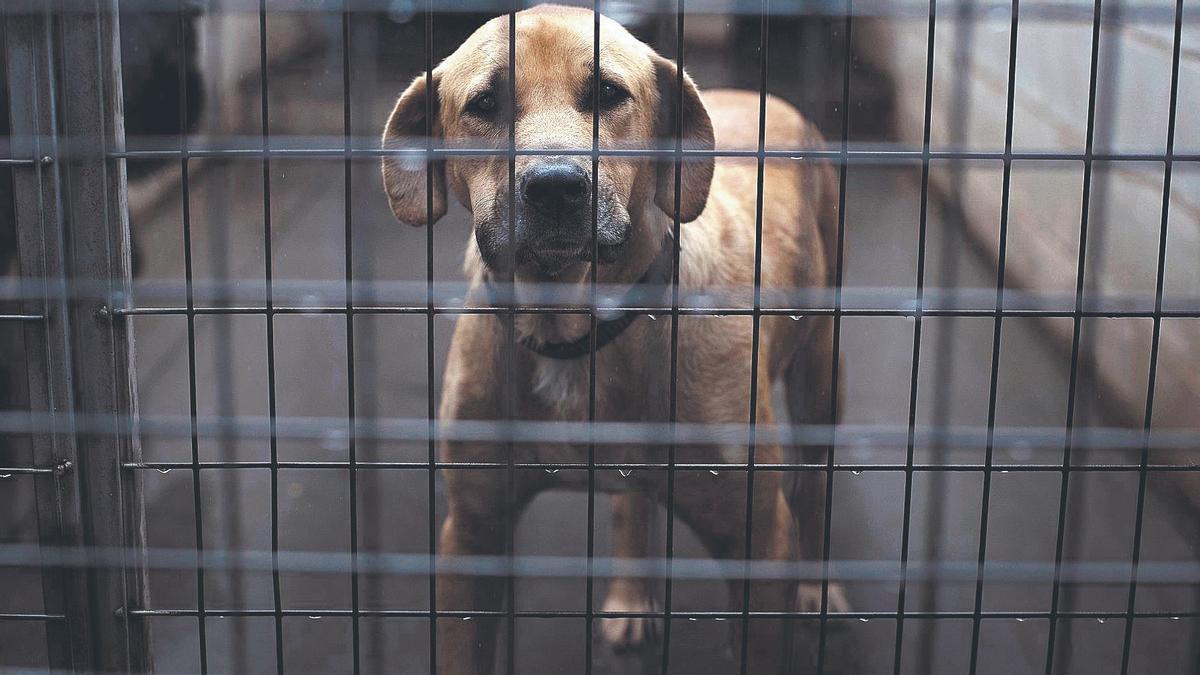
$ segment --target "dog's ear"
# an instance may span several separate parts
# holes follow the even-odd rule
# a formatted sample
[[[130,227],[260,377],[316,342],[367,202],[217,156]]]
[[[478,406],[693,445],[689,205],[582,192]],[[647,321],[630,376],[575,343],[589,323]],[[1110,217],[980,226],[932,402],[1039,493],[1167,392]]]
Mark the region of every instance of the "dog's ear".
[[[383,181],[393,215],[402,222],[413,225],[426,225],[436,221],[446,213],[446,197],[444,160],[427,161],[421,154],[406,155],[385,155],[382,161]],[[440,137],[441,132],[438,114],[437,77],[435,72],[431,93],[426,75],[417,77],[398,99],[384,129],[382,142],[384,150],[426,150],[426,132],[430,130],[434,138]],[[427,186],[432,186],[432,209],[427,200]],[[427,115],[431,108],[433,113],[432,122],[427,124]],[[432,107],[426,102],[432,95]],[[427,178],[428,172],[432,172],[432,181]]]
[[[715,145],[713,126],[697,88],[685,71],[683,75],[682,98],[680,102],[679,72],[674,62],[659,56],[654,56],[659,102],[656,120],[658,148],[672,150],[676,149],[676,138],[680,137],[683,150],[713,151]],[[709,156],[684,156],[680,164],[679,220],[687,223],[697,218],[704,209],[709,192],[714,168],[714,157]],[[668,215],[674,216],[676,207],[675,192],[675,159],[660,156],[656,163],[656,204]]]

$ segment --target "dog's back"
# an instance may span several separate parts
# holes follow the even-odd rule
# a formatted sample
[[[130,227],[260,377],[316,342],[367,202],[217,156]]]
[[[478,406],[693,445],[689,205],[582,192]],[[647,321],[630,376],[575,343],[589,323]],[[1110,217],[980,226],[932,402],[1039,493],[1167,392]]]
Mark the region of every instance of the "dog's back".
[[[693,288],[711,288],[731,298],[733,306],[748,306],[753,298],[756,222],[762,217],[761,285],[765,293],[832,286],[836,243],[837,178],[828,162],[817,158],[800,159],[806,151],[825,149],[820,133],[792,106],[779,98],[767,95],[763,148],[796,152],[794,156],[766,158],[763,165],[761,214],[758,205],[758,169],[756,157],[718,157],[708,203],[699,220],[681,227],[686,252],[683,263],[684,284]],[[714,126],[717,151],[757,152],[759,144],[759,94],[750,90],[707,90],[702,94]],[[773,316],[763,321],[773,370],[785,365],[797,341],[790,335],[770,335],[792,332]]]

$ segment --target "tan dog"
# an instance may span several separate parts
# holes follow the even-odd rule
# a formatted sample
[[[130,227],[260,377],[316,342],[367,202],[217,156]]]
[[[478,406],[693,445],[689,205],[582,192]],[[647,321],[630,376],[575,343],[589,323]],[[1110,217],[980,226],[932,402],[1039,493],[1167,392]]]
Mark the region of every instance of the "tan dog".
[[[510,196],[507,155],[452,155],[430,165],[393,154],[382,161],[385,186],[395,217],[412,225],[435,221],[445,213],[448,188],[474,216],[474,240],[468,245],[465,267],[472,283],[469,305],[488,306],[490,293],[512,271],[517,303],[541,302],[543,283],[554,282],[577,304],[587,303],[592,259],[592,198],[596,198],[597,283],[631,288],[650,278],[670,280],[670,234],[678,200],[681,293],[734,288],[733,301],[750,308],[755,270],[757,159],[690,157],[681,163],[677,195],[675,159],[632,154],[601,157],[598,177],[592,175],[593,15],[589,10],[542,6],[517,14],[516,110],[511,109],[508,71],[509,17],[500,17],[483,26],[428,76],[419,77],[400,97],[384,131],[386,148],[424,148],[427,125],[442,147],[506,149],[513,124],[517,149],[551,150],[515,158],[516,193]],[[677,127],[687,150],[757,149],[759,95],[753,92],[711,91],[702,96],[686,75],[680,107],[676,66],[605,17],[601,29],[599,146],[603,149],[673,148]],[[768,158],[763,173],[761,284],[764,291],[829,285],[836,220],[836,177],[824,163]],[[748,425],[753,331],[751,317],[681,316],[678,321],[677,420],[684,423]],[[514,319],[512,410],[517,420],[588,421],[589,357],[562,353],[563,345],[589,345],[588,315],[532,313]],[[588,488],[587,471],[518,469],[510,486],[503,470],[445,469],[450,514],[442,527],[439,552],[446,555],[503,555],[506,519],[514,519],[537,492],[552,487]],[[623,331],[596,351],[596,419],[601,422],[666,423],[670,415],[671,321],[641,317],[627,321]],[[792,423],[830,423],[831,325],[828,317],[761,317],[756,421],[773,425],[772,384],[783,379]],[[506,318],[475,313],[459,318],[449,356],[440,411],[441,420],[502,420],[506,414]],[[786,473],[761,470],[754,475],[752,558],[776,560],[819,557],[825,473],[802,473],[801,504],[790,504],[784,493]],[[746,471],[679,471],[674,474],[674,512],[695,531],[715,558],[743,558],[746,544]],[[644,558],[649,500],[666,501],[665,470],[597,471],[595,489],[621,493],[614,498],[615,555]],[[441,621],[437,664],[446,673],[490,672],[493,663],[497,618]],[[437,609],[498,612],[504,605],[504,579],[446,574],[438,577]],[[819,147],[820,138],[794,108],[770,97],[766,106],[766,146],[790,150]],[[749,603],[753,611],[819,610],[819,588],[780,581],[752,582]],[[753,673],[778,673],[784,648],[784,621],[751,621],[747,655]],[[640,579],[615,579],[601,610],[635,613],[651,611],[648,586]],[[499,441],[442,442],[443,462],[506,462],[509,444]],[[516,462],[587,463],[586,445],[515,443]],[[677,462],[745,463],[747,443],[680,445]],[[601,445],[594,456],[599,463],[663,463],[668,459],[665,445]],[[647,638],[649,619],[601,619],[601,633],[616,645],[629,645]],[[784,461],[780,446],[758,445],[757,465]],[[742,610],[743,583],[730,582],[730,606]],[[807,448],[804,461],[823,463],[825,448]],[[843,607],[839,590],[832,588],[831,611]],[[511,216],[516,245],[508,240]],[[799,528],[794,507],[806,518]]]

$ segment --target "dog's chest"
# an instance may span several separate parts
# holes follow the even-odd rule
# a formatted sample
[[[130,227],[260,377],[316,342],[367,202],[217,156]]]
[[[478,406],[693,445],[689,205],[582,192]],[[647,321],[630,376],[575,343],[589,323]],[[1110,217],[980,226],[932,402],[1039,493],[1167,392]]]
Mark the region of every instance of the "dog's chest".
[[[579,421],[586,421],[588,408],[590,382],[589,373],[590,363],[588,358],[564,359],[542,358],[534,359],[531,380],[531,393],[539,405],[545,408],[553,419]]]
[[[526,363],[526,386],[533,414],[542,419],[558,421],[586,423],[589,419],[589,406],[594,385],[595,419],[599,422],[666,422],[669,368],[659,367],[668,356],[656,354],[652,343],[631,329],[625,344],[611,344],[596,352],[594,384],[592,379],[591,360],[586,355],[571,359],[556,359],[538,355]]]
[[[636,360],[615,346],[597,353],[596,359],[595,402],[596,419],[600,425],[640,425],[666,422],[668,412],[661,374],[652,369],[635,367]],[[554,359],[543,357],[533,359],[528,369],[530,397],[542,419],[571,423],[588,424],[591,385],[590,359],[585,356],[574,359]],[[645,444],[614,443],[610,435],[600,432],[596,438],[596,462],[637,464],[656,460]],[[646,490],[646,472],[609,469],[596,471],[591,478],[594,490],[610,493]],[[538,453],[540,461],[586,464],[589,458],[588,445],[551,443],[539,445]],[[554,473],[558,485],[570,489],[586,489],[590,486],[588,472],[568,470]]]

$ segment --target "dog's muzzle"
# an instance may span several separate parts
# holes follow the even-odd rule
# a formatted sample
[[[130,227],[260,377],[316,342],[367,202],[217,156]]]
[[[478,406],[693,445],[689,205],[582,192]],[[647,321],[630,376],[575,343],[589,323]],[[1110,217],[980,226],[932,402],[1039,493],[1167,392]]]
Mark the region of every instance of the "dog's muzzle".
[[[591,181],[586,171],[575,163],[563,161],[547,161],[529,168],[523,173],[521,183],[521,198],[526,207],[535,211],[546,219],[562,224],[568,219],[574,219],[586,213],[591,201]]]
[[[519,194],[521,214],[518,242],[521,252],[519,258],[535,267],[545,276],[555,276],[569,265],[590,258],[592,227],[591,209],[593,193],[593,184],[588,172],[578,164],[564,159],[552,158],[540,162],[524,170],[519,181]]]

